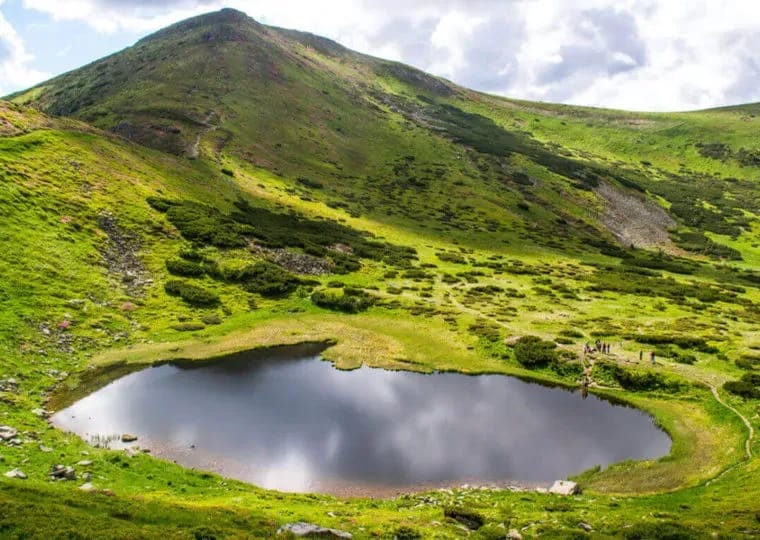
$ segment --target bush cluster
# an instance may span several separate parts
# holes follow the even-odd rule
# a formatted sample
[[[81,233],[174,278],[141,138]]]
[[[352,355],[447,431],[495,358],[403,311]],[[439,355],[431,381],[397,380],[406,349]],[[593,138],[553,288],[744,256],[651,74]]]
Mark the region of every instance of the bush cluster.
[[[295,291],[297,287],[301,284],[301,280],[296,276],[273,263],[266,261],[259,261],[242,269],[231,281],[237,281],[242,283],[244,288],[249,292],[257,293],[267,297],[276,297],[285,296]]]
[[[708,344],[704,338],[689,336],[680,336],[665,334],[628,334],[625,337],[638,343],[656,345],[675,345],[683,349],[689,349],[707,353],[714,354],[718,351],[717,347]]]
[[[218,295],[201,287],[183,281],[175,280],[171,280],[166,283],[164,287],[167,294],[179,297],[188,304],[195,306],[205,307],[218,305],[220,301]]]
[[[478,319],[476,322],[469,326],[469,331],[481,338],[491,342],[496,342],[500,340],[502,336],[501,327],[485,319]]]
[[[320,182],[311,179],[306,177],[298,177],[296,180],[298,183],[305,187],[313,189],[323,189],[324,185]]]
[[[333,221],[312,219],[296,214],[279,214],[263,208],[254,207],[242,198],[235,203],[236,209],[231,218],[237,222],[252,227],[252,234],[264,245],[271,248],[301,248],[307,253],[319,257],[330,256],[340,266],[347,263],[347,259],[352,259],[356,265],[359,259],[363,258],[380,261],[397,266],[409,266],[410,262],[416,259],[416,251],[412,248],[373,240],[370,235]],[[342,253],[331,249],[339,244],[350,248]]]
[[[669,277],[662,277],[648,269],[631,266],[597,265],[598,270],[588,279],[591,283],[587,290],[595,292],[602,292],[606,291],[648,297],[660,297],[667,298],[677,303],[684,304],[687,298],[694,298],[704,303],[713,303],[732,299],[736,297],[736,293],[725,288],[720,288],[697,283],[681,283]]]
[[[623,388],[632,391],[654,391],[658,390],[671,393],[678,392],[684,388],[685,384],[669,378],[662,374],[649,371],[633,370],[629,370],[615,364],[604,362],[596,364],[596,369],[601,372],[601,376],[611,378]]]
[[[167,218],[180,232],[184,238],[196,243],[213,245],[221,247],[239,247],[247,244],[242,234],[250,234],[250,228],[242,226],[224,215],[218,210],[212,207],[191,201],[177,201],[156,197],[150,197],[146,200],[154,209],[166,213]]]
[[[756,365],[760,365],[760,358],[755,356],[751,356],[745,355],[735,360],[736,366],[742,369],[749,370],[753,370]]]
[[[189,277],[195,277],[202,276],[205,272],[203,266],[197,262],[180,258],[178,259],[170,259],[166,261],[167,270],[173,275]]]
[[[441,252],[436,253],[436,257],[440,260],[445,262],[449,262],[459,264],[465,264],[468,262],[463,255],[457,253]]]
[[[547,341],[535,336],[523,336],[517,340],[514,346],[515,359],[524,367],[529,368],[543,367],[549,364],[556,362],[559,358],[556,343],[552,341]]]
[[[741,252],[735,249],[713,241],[709,238],[701,231],[693,232],[680,232],[674,235],[674,239],[678,245],[688,251],[708,256],[717,259],[742,260]]]
[[[212,207],[191,201],[175,201],[158,197],[150,197],[146,200],[154,209],[166,213],[167,218],[185,238],[195,243],[227,248],[246,246],[246,236],[254,237],[264,246],[272,248],[299,248],[309,255],[332,258],[337,273],[353,272],[360,268],[359,260],[363,258],[380,261],[390,265],[408,267],[416,257],[416,249],[374,240],[369,233],[356,230],[334,221],[310,219],[296,214],[280,214],[266,209],[254,207],[244,200],[239,200],[235,203],[236,209],[229,217]],[[344,245],[344,250],[334,249]]]
[[[729,381],[723,384],[723,388],[729,392],[747,399],[760,399],[760,373],[754,372],[747,372],[738,381]]]
[[[325,290],[316,291],[311,295],[311,299],[314,304],[322,308],[349,313],[358,313],[366,310],[374,304],[376,300],[375,297],[359,289],[348,288],[344,288],[341,292]]]
[[[704,536],[697,531],[679,523],[675,522],[651,522],[641,521],[621,531],[623,540],[690,540]]]
[[[688,260],[675,258],[661,253],[655,254],[650,254],[642,252],[633,253],[628,251],[621,262],[625,265],[656,270],[663,270],[674,273],[691,275],[699,268],[698,264]]]

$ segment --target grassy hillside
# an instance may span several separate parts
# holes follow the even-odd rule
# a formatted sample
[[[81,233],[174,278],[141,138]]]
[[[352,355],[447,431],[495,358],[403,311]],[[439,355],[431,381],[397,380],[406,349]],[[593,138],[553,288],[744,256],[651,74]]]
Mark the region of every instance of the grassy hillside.
[[[0,531],[8,537],[262,537],[297,519],[351,531],[355,537],[465,537],[457,522],[444,517],[444,506],[459,505],[481,514],[487,523],[478,537],[504,537],[500,524],[528,536],[587,536],[577,523],[590,523],[597,537],[659,538],[758,535],[758,402],[752,382],[723,386],[733,380],[755,381],[760,353],[760,288],[757,173],[754,106],[691,113],[644,114],[522,102],[475,93],[398,64],[363,56],[319,37],[260,25],[237,12],[226,10],[172,26],[114,55],[0,102],[0,299],[0,423],[19,430],[19,443],[0,443],[0,473],[20,467],[29,478],[0,478]],[[342,369],[366,365],[396,369],[511,374],[575,387],[588,374],[593,390],[650,411],[673,438],[672,453],[659,461],[623,463],[579,475],[585,494],[571,498],[497,490],[462,489],[381,501],[272,493],[151,458],[90,448],[76,437],[51,429],[35,409],[58,406],[138,364],[179,357],[206,358],[237,350],[306,341],[330,341],[325,356]],[[516,340],[530,334],[556,343],[555,359],[537,367],[521,363],[512,348]],[[80,492],[80,482],[51,483],[46,475],[54,463],[76,464],[88,453],[95,492]],[[609,357],[583,358],[583,344],[598,338],[617,344]],[[637,361],[641,350],[657,350],[657,367]]]

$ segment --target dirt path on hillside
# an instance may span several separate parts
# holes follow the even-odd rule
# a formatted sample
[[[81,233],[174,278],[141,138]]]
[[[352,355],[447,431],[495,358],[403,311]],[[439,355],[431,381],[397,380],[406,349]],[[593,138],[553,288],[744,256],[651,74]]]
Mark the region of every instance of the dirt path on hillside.
[[[747,438],[745,441],[745,453],[748,460],[753,457],[752,449],[751,447],[754,436],[754,429],[749,420],[736,409],[724,401],[720,396],[716,387],[710,384],[710,390],[717,401],[726,408],[733,412],[734,414],[740,418],[747,428],[748,432]]]
[[[748,432],[747,438],[745,441],[745,453],[746,459],[736,463],[723,471],[716,476],[706,482],[705,485],[707,486],[720,479],[735,469],[751,460],[753,456],[751,445],[754,437],[754,428],[746,417],[733,407],[727,404],[720,396],[715,386],[710,384],[710,389],[715,399],[723,406],[731,411],[740,418],[747,428]]]
[[[211,120],[216,113],[215,111],[210,111],[207,115],[205,119],[200,122],[203,127],[198,134],[195,141],[188,151],[188,157],[192,159],[198,158],[200,154],[200,145],[203,136],[218,129],[217,125],[210,124]]]
[[[733,414],[739,418],[746,427],[748,435],[745,441],[745,455],[748,460],[753,457],[752,446],[752,442],[754,438],[755,432],[754,428],[748,418],[735,408],[724,401],[719,392],[718,389],[726,379],[713,375],[710,379],[708,375],[697,373],[693,366],[677,364],[673,366],[673,371],[681,374],[690,379],[699,381],[708,386],[716,401]]]

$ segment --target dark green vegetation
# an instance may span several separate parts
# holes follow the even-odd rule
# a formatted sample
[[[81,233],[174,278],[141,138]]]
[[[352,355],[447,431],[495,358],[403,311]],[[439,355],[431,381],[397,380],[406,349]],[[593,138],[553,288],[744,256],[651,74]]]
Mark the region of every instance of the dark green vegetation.
[[[375,303],[373,296],[362,290],[350,288],[344,288],[342,292],[324,291],[316,291],[311,295],[311,299],[314,304],[323,308],[333,310],[349,313],[357,313],[365,311]]]
[[[200,287],[186,282],[175,280],[165,282],[164,288],[167,294],[179,297],[189,304],[195,306],[213,306],[219,304],[219,297],[215,294]]]
[[[759,446],[744,422],[758,430],[757,372],[760,355],[760,272],[757,105],[691,113],[648,114],[522,102],[474,93],[402,65],[367,57],[316,36],[264,26],[230,10],[185,21],[142,40],[133,47],[0,102],[0,424],[19,430],[21,444],[0,443],[0,474],[21,467],[28,480],[0,477],[0,536],[19,537],[218,538],[272,535],[283,522],[305,520],[350,531],[357,537],[459,537],[479,519],[473,537],[495,538],[514,527],[525,536],[655,538],[758,535]],[[380,500],[275,494],[154,459],[97,449],[50,428],[37,413],[52,386],[76,392],[80,374],[91,366],[217,356],[228,351],[300,341],[335,342],[324,354],[338,366],[507,373],[576,386],[588,366],[593,389],[650,410],[674,439],[672,455],[656,462],[620,464],[578,476],[586,494],[563,499],[536,493],[463,489]],[[79,492],[80,482],[51,482],[47,474],[55,463],[76,464],[89,451],[95,492]],[[582,359],[584,343],[599,339],[612,345],[612,353]],[[594,526],[590,535],[578,526],[580,521]]]
[[[732,393],[748,399],[760,399],[760,372],[750,372],[748,373],[744,373],[739,381],[729,381],[724,384],[724,388],[728,391]]]
[[[558,360],[559,355],[556,349],[557,345],[553,342],[544,340],[535,336],[524,336],[519,338],[514,347],[514,351],[515,359],[522,365],[527,368],[540,367],[545,366]]]

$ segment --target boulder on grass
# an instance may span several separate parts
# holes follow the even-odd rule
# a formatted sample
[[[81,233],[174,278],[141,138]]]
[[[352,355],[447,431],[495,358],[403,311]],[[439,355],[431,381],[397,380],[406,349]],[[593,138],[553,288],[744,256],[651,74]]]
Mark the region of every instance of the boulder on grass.
[[[549,490],[549,493],[560,495],[569,496],[577,494],[580,492],[579,486],[575,482],[563,480],[558,480],[553,483]]]

